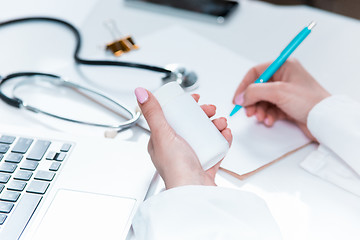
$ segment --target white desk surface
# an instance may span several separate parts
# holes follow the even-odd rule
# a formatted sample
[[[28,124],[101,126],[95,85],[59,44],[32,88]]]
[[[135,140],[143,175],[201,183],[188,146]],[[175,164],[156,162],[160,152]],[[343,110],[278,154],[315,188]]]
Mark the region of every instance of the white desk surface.
[[[165,12],[155,9],[149,11],[124,4],[123,0],[79,1],[72,1],[66,4],[59,0],[48,1],[36,0],[25,0],[10,4],[8,0],[0,3],[0,19],[28,14],[39,13],[65,17],[80,26],[85,40],[82,54],[89,56],[99,56],[98,45],[110,40],[109,34],[93,34],[103,31],[102,22],[109,17],[121,22],[121,32],[130,33],[139,38],[160,29],[175,25],[181,25],[257,63],[273,60],[289,40],[289,34],[294,35],[311,20],[317,21],[318,25],[299,51],[293,53],[317,79],[331,92],[339,94],[345,93],[360,101],[360,83],[357,74],[360,63],[360,21],[304,6],[282,7],[255,1],[241,1],[241,6],[228,22],[221,25],[210,19],[193,14],[170,10]],[[256,193],[264,198],[278,223],[285,239],[360,239],[360,209],[359,198],[306,172],[297,165],[317,146],[313,145],[299,151],[243,182],[237,181],[223,173],[219,174],[242,189]],[[7,38],[3,39],[0,29],[0,75],[6,74],[18,69],[46,71],[60,69],[67,64],[73,44],[71,36],[62,33],[67,30],[49,28],[45,28],[47,33],[54,33],[54,37],[60,37],[61,43],[57,42],[55,50],[45,41],[26,43],[17,39],[16,31],[7,33]],[[0,102],[1,115],[0,123],[22,124],[31,127],[41,127],[36,121],[23,119],[20,113]],[[136,141],[138,135],[144,134],[135,128],[131,134],[124,132],[120,138]],[[22,44],[23,48],[15,49],[8,47],[10,43]],[[13,53],[20,50],[24,53],[21,58],[13,58]],[[50,50],[59,58],[55,61],[46,52]],[[38,56],[37,61],[33,61],[33,56]],[[41,45],[43,50],[39,51]],[[23,2],[28,4],[18,4]]]

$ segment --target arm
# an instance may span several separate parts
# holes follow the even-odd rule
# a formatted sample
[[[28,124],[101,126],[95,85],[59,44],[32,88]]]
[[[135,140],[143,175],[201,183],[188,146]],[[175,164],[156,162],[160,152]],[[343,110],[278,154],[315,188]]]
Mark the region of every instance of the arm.
[[[345,96],[331,96],[318,103],[310,112],[308,118],[308,127],[313,135],[320,143],[318,150],[310,154],[300,165],[310,172],[351,192],[360,196],[360,131],[360,104],[357,102]]]
[[[264,202],[253,194],[236,190],[216,187],[214,180],[219,164],[205,172],[202,168],[199,161],[190,146],[181,138],[174,131],[168,124],[156,99],[151,93],[139,87],[135,92],[142,112],[150,127],[151,133],[148,149],[152,160],[160,175],[163,179],[167,190],[149,198],[140,207],[133,221],[133,228],[136,239],[156,240],[169,239],[281,239],[278,228]],[[225,119],[221,118],[212,121],[227,140],[231,144],[232,136]],[[210,118],[215,114],[215,106],[207,105],[201,107]],[[194,95],[195,100],[198,100],[199,96]]]
[[[138,211],[133,222],[133,229],[137,240],[156,240],[169,239],[194,240],[205,239],[209,240],[216,239],[236,239],[277,240],[281,239],[281,234],[264,201],[253,194],[238,190],[222,188],[213,186],[194,186],[184,186],[170,189],[150,198],[144,202]]]
[[[288,60],[274,75],[268,84],[252,84],[262,72],[266,69],[269,64],[263,64],[255,67],[249,71],[239,86],[234,97],[234,103],[244,106],[248,116],[256,116],[259,121],[270,127],[277,119],[285,119],[295,122],[304,132],[309,138],[320,143],[319,149],[311,154],[302,164],[305,169],[352,192],[360,195],[360,161],[358,157],[360,154],[360,125],[358,119],[360,119],[360,105],[346,97],[332,96],[322,87],[316,81],[296,60]]]

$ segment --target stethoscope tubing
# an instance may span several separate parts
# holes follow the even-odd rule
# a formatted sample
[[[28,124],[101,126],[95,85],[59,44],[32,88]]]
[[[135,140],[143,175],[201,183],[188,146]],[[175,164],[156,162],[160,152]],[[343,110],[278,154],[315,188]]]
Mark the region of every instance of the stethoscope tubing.
[[[0,83],[0,97],[3,101],[12,106],[20,109],[23,108],[30,111],[35,113],[39,113],[62,120],[74,123],[82,124],[92,126],[108,128],[116,129],[120,130],[128,128],[134,125],[139,119],[142,113],[138,112],[134,112],[130,110],[123,105],[102,93],[93,90],[72,82],[63,79],[57,75],[47,73],[35,72],[20,72],[11,74],[2,79]],[[33,76],[41,76],[50,77],[56,79],[56,80],[49,81],[50,83],[71,88],[77,90],[83,90],[92,93],[101,97],[111,102],[117,106],[124,110],[131,115],[130,119],[118,125],[112,125],[96,123],[78,120],[65,117],[51,113],[30,105],[25,102],[21,99],[17,97],[12,98],[8,96],[3,92],[2,88],[5,82],[10,82],[8,81],[17,77],[31,77]],[[24,81],[14,85],[14,90],[24,84]]]
[[[133,112],[117,102],[103,94],[68,81],[63,80],[60,76],[48,73],[34,72],[18,72],[10,74],[2,78],[0,75],[0,98],[6,103],[17,108],[23,108],[36,113],[41,113],[45,115],[70,122],[93,126],[120,129],[131,127],[139,120],[141,113],[139,112]],[[77,89],[81,89],[93,93],[110,101],[128,112],[132,117],[127,121],[119,125],[111,125],[87,122],[85,121],[81,121],[64,117],[48,112],[27,104],[22,99],[15,97],[9,97],[2,91],[1,87],[11,79],[18,77],[30,77],[32,76],[45,76],[59,79],[63,85],[71,86]],[[115,66],[135,68],[164,73],[169,77],[172,73],[170,70],[160,67],[138,63],[121,61],[99,60],[93,60],[81,58],[79,54],[81,48],[82,42],[81,34],[77,28],[68,22],[60,19],[49,17],[27,17],[23,18],[19,18],[6,21],[0,22],[0,27],[2,27],[14,24],[35,21],[44,21],[62,24],[72,31],[76,40],[75,51],[74,49],[73,57],[76,63],[80,64],[98,66]]]
[[[6,21],[0,22],[0,27],[18,23],[28,22],[35,21],[43,21],[57,23],[61,24],[67,27],[72,31],[74,35],[76,40],[76,44],[73,56],[76,63],[81,64],[87,65],[106,66],[115,66],[135,68],[153,71],[156,72],[165,73],[168,77],[172,72],[171,71],[162,67],[154,66],[145,64],[130,62],[121,61],[99,60],[93,60],[81,58],[79,54],[81,48],[82,42],[81,34],[77,28],[68,22],[64,21],[65,20],[49,17],[27,17],[23,18],[19,18]]]

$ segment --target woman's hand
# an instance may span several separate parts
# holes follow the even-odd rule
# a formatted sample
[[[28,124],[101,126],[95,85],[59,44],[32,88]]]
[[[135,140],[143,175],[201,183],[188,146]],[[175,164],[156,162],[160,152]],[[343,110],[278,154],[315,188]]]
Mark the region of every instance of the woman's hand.
[[[249,117],[255,115],[258,121],[263,123],[268,126],[272,126],[276,120],[283,119],[287,119],[295,122],[303,131],[307,136],[314,140],[306,125],[309,112],[319,102],[330,95],[302,66],[297,60],[292,59],[285,62],[283,66],[274,74],[270,81],[264,84],[252,84],[265,70],[271,63],[261,64],[251,69],[246,75],[236,91],[235,95],[233,99],[233,103],[245,107],[246,113]]]
[[[203,170],[198,158],[193,150],[184,139],[177,135],[167,122],[160,106],[155,97],[148,91],[142,88],[137,88],[135,92],[139,105],[151,131],[151,135],[148,146],[148,150],[152,160],[157,170],[163,179],[167,189],[173,188],[178,186],[187,185],[215,185],[214,179],[216,173],[220,166],[220,162],[210,169],[206,171]],[[232,139],[231,130],[227,128],[227,122],[225,118],[220,118],[213,120],[214,124],[231,145]],[[202,108],[209,118],[215,115],[216,107],[212,105],[203,105]],[[197,102],[199,99],[199,95],[192,95]]]

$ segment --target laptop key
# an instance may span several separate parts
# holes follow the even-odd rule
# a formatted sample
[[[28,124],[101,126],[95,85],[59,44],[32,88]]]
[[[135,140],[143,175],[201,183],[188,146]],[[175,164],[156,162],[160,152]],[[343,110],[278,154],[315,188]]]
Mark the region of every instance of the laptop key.
[[[26,191],[27,192],[29,193],[44,194],[48,188],[50,184],[50,183],[43,181],[33,180],[30,184]]]
[[[9,180],[11,176],[10,174],[2,173],[0,173],[0,183],[7,183]]]
[[[11,173],[13,173],[17,167],[17,164],[11,163],[1,163],[0,166],[0,172]]]
[[[52,181],[56,173],[47,171],[41,171],[43,170],[39,171],[38,171],[35,176],[34,179],[48,181]]]
[[[7,157],[5,158],[5,162],[18,163],[22,160],[23,156],[22,154],[16,153],[9,153]]]
[[[0,201],[0,213],[10,213],[10,212],[12,209],[14,205],[13,203],[8,202]]]
[[[63,152],[68,152],[70,150],[71,146],[72,145],[68,143],[64,143],[61,148],[60,151]]]
[[[56,155],[56,152],[52,151],[51,151],[47,154],[46,159],[49,160],[54,160]]]
[[[59,167],[60,169],[61,163],[59,162],[53,162],[50,167],[49,170],[52,171],[58,171]]]
[[[9,190],[18,191],[23,191],[24,189],[27,184],[26,182],[22,181],[13,180],[7,185],[7,189]]]
[[[0,143],[11,144],[13,143],[16,138],[17,137],[12,136],[4,135],[0,137]]]
[[[19,171],[15,174],[14,179],[19,180],[28,181],[31,177],[33,174],[32,172],[28,171],[23,171],[21,170]]]
[[[4,191],[1,196],[0,199],[0,200],[5,201],[12,202],[16,202],[18,199],[21,193],[12,191]]]
[[[20,236],[28,222],[42,199],[42,196],[34,194],[24,193],[20,199],[16,207],[12,213],[11,217],[6,220],[6,228],[2,228],[1,235],[2,239],[19,239]],[[14,205],[12,203],[4,202],[5,203]]]
[[[38,140],[32,148],[28,156],[27,155],[27,159],[33,160],[40,161],[49,147],[51,143],[50,141]]]
[[[27,161],[24,161],[20,168],[20,169],[33,171],[36,170],[36,169],[39,164],[38,162],[29,160],[25,160]]]
[[[4,214],[0,214],[0,225],[3,225],[7,217],[8,216]]]
[[[0,153],[6,153],[10,147],[9,145],[5,144],[0,144]]]
[[[5,187],[5,185],[4,184],[0,184],[0,194]]]
[[[12,148],[12,152],[22,153],[26,153],[33,141],[33,139],[25,138],[20,138],[16,143],[13,149]]]
[[[65,159],[66,155],[64,152],[59,152],[61,153],[57,153],[55,157],[55,160],[58,161],[63,161]]]

